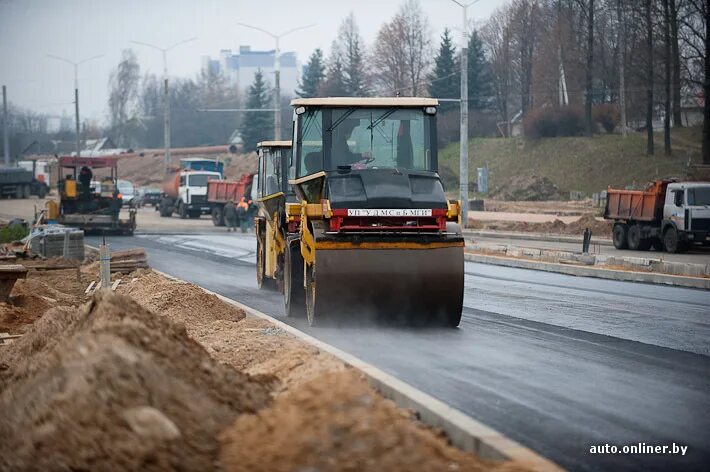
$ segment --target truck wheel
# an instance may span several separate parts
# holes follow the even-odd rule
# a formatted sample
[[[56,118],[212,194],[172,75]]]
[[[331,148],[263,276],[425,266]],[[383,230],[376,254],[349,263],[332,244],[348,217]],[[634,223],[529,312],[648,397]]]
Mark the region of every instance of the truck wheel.
[[[633,224],[628,227],[627,234],[627,245],[628,249],[633,250],[639,250],[641,242],[641,235],[640,226],[637,224]]]
[[[613,229],[613,244],[616,249],[627,249],[627,226],[622,223],[615,223]]]
[[[213,225],[216,226],[224,226],[225,222],[224,223],[224,218],[222,208],[218,206],[215,206],[212,210],[211,214],[212,216]]]
[[[286,248],[285,253],[284,276],[284,299],[286,315],[289,317],[303,317],[305,314],[305,293],[303,285],[303,259],[300,250],[300,243],[298,243]]]
[[[186,219],[188,215],[186,204],[185,206],[183,202],[180,202],[178,206],[178,213],[181,219]]]
[[[687,245],[683,242],[679,240],[679,236],[677,230],[673,227],[669,227],[665,232],[663,241],[665,250],[670,253],[677,253],[684,252],[688,249]]]
[[[660,238],[652,238],[651,241],[651,247],[655,250],[653,251],[662,252],[664,247],[663,242]]]

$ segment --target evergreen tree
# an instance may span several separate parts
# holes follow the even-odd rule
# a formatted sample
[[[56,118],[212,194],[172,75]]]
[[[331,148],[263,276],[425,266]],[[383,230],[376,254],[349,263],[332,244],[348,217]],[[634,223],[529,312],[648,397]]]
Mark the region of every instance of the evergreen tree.
[[[338,96],[344,96],[348,93],[345,84],[345,78],[342,61],[336,54],[329,62],[325,80],[322,85],[318,95],[329,97]]]
[[[442,39],[439,50],[435,59],[435,65],[434,69],[428,78],[429,82],[428,90],[430,95],[435,98],[458,98],[460,94],[460,76],[457,69],[455,50],[449,30],[445,29],[441,39]],[[458,106],[452,102],[442,102],[440,106],[442,111],[452,109]]]
[[[244,150],[248,152],[256,150],[257,143],[263,140],[273,139],[274,129],[274,120],[273,113],[261,111],[250,111],[245,113],[240,129],[240,134],[243,142]],[[246,108],[253,109],[267,109],[271,103],[271,93],[268,84],[264,79],[260,68],[255,74],[254,81],[248,90]]]
[[[365,68],[362,41],[355,19],[354,13],[351,12],[343,21],[340,27],[336,48],[343,68],[343,78],[345,95],[350,96],[363,96],[367,95],[367,90]]]
[[[325,78],[325,67],[322,49],[318,48],[311,55],[305,68],[299,84],[299,89],[295,92],[301,98],[317,97],[322,84]]]
[[[468,89],[469,107],[475,109],[484,109],[488,107],[491,90],[491,79],[488,62],[485,55],[483,43],[477,31],[474,30],[469,38],[468,47]]]

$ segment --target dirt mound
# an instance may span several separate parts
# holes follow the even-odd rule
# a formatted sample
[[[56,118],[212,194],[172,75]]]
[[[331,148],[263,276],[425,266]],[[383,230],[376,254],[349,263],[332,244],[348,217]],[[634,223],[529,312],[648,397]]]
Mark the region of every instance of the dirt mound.
[[[140,281],[126,283],[119,286],[119,291],[131,296],[140,304],[161,315],[167,316],[171,319],[185,324],[189,332],[196,324],[206,324],[212,321],[221,320],[235,322],[244,318],[245,314],[242,310],[225,303],[214,295],[210,294],[193,284],[170,280],[150,270],[138,270],[134,275],[140,277]]]
[[[0,418],[0,469],[25,470],[62,469],[98,470],[131,469],[163,470],[167,469],[212,470],[218,457],[217,434],[243,413],[252,413],[269,404],[268,386],[213,360],[200,345],[188,338],[183,327],[151,313],[127,297],[104,292],[80,309],[68,311],[52,310],[36,322],[31,330],[8,349],[0,350],[0,409],[3,413]]]
[[[227,471],[330,471],[406,471],[493,470],[498,464],[484,461],[447,446],[443,440],[411,420],[407,413],[377,395],[362,378],[350,371],[321,376],[276,400],[273,405],[254,415],[243,415],[221,435],[222,444],[221,463]]]
[[[35,278],[35,274],[31,274],[30,278],[18,280],[12,290],[9,303],[0,303],[0,332],[7,332],[11,334],[21,334],[33,323],[41,317],[52,307],[65,306],[71,306],[76,304],[75,298],[57,290],[46,284],[43,280]]]
[[[592,231],[592,235],[598,237],[611,237],[612,233],[612,225],[610,221],[596,219],[593,214],[586,214],[577,220],[567,225],[566,226],[566,231],[570,234],[582,234],[587,227]]]
[[[534,175],[518,175],[496,189],[490,195],[491,198],[509,201],[530,201],[553,200],[560,198],[561,193],[557,186],[548,178]]]

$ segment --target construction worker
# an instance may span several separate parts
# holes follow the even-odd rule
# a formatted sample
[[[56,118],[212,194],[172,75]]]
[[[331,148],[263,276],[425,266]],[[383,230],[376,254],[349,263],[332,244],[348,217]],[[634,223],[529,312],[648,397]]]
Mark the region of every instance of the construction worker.
[[[237,210],[232,200],[228,200],[224,207],[224,217],[228,232],[232,231],[236,232],[237,222],[238,221]]]
[[[239,225],[242,233],[246,233],[248,226],[248,220],[247,213],[249,206],[245,199],[246,198],[242,196],[236,210],[239,221]]]

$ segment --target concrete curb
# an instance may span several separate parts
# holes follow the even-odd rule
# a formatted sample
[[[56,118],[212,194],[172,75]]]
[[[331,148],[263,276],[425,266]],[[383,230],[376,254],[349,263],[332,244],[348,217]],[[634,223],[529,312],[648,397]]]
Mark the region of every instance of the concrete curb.
[[[555,263],[478,254],[465,253],[464,257],[467,261],[511,267],[560,273],[568,275],[599,278],[622,281],[639,282],[686,287],[706,290],[710,289],[710,278],[678,276],[666,274],[632,271],[615,270],[584,266]]]
[[[552,242],[575,243],[581,246],[583,238],[574,236],[550,235],[535,233],[503,232],[493,231],[471,230],[463,230],[464,236],[474,236],[505,239],[526,240]],[[602,239],[592,237],[591,244],[605,246],[613,246],[612,240]]]
[[[268,321],[292,335],[336,357],[346,364],[361,371],[371,385],[385,397],[395,402],[399,407],[416,411],[421,421],[432,427],[442,429],[455,446],[465,451],[473,453],[484,459],[500,460],[508,459],[534,471],[563,471],[561,467],[458,410],[394,377],[350,354],[309,335],[264,313],[200,286],[203,291],[214,295],[226,302],[243,310],[248,314]],[[190,283],[158,270],[151,270],[172,280]]]

